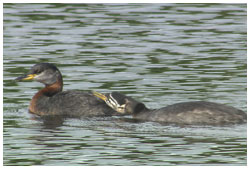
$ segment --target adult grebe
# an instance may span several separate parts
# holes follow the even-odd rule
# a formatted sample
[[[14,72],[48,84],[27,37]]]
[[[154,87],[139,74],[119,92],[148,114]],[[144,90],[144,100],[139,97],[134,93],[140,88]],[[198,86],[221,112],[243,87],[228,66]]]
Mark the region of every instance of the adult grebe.
[[[47,115],[60,115],[72,117],[99,116],[105,116],[118,115],[118,113],[105,104],[105,102],[97,98],[91,93],[80,91],[71,90],[67,91],[62,91],[63,87],[63,80],[62,76],[60,72],[56,66],[50,63],[41,63],[34,65],[26,75],[16,78],[17,81],[24,80],[29,80],[33,79],[45,85],[45,87],[35,94],[32,99],[29,106],[29,112],[42,116]]]

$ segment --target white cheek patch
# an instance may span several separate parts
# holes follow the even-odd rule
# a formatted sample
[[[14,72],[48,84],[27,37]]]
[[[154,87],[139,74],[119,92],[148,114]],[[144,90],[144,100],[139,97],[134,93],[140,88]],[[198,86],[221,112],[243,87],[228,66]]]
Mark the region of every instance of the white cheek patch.
[[[41,73],[36,75],[34,78],[36,81],[46,84],[50,85],[51,84],[55,83],[57,80],[57,76],[56,78],[57,72],[50,72],[46,70],[42,72]]]
[[[122,105],[121,104],[118,108],[117,106],[117,111],[121,113],[125,113],[125,104]]]
[[[112,108],[118,112],[123,113],[125,112],[125,104],[121,105],[113,98],[111,94],[109,95],[109,99],[106,100],[106,103]]]
[[[40,79],[41,79],[42,76],[44,76],[44,72],[43,72],[39,74],[37,74],[34,78],[35,80]]]

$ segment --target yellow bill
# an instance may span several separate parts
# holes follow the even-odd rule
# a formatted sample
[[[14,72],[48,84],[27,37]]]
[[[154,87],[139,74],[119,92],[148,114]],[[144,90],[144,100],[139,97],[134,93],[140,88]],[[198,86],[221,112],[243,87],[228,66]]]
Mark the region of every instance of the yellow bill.
[[[30,80],[34,79],[37,74],[27,74],[29,75],[21,76],[15,79],[17,81],[26,80]]]
[[[91,92],[93,93],[93,95],[105,101],[107,101],[108,98],[103,94],[99,93],[95,91]]]

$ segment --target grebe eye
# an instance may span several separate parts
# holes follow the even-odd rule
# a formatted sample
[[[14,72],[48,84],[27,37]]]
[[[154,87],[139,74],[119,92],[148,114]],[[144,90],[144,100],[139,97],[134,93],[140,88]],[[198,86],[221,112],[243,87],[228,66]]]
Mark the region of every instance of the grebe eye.
[[[34,74],[39,74],[43,72],[43,70],[39,69],[38,69],[34,71]]]

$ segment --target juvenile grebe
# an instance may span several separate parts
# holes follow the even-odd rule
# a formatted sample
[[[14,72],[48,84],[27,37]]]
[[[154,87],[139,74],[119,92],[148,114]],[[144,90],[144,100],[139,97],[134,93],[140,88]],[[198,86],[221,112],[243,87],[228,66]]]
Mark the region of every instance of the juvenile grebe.
[[[179,103],[171,105],[158,109],[152,110],[147,108],[143,103],[139,102],[132,98],[117,92],[110,93],[105,95],[100,93],[94,92],[94,95],[103,100],[112,108],[121,114],[125,113],[132,114],[133,118],[146,121],[152,121],[168,123],[175,124],[200,125],[223,125],[245,123],[247,120],[247,114],[241,110],[237,109],[233,107],[222,104],[211,102],[202,101],[184,102]]]

